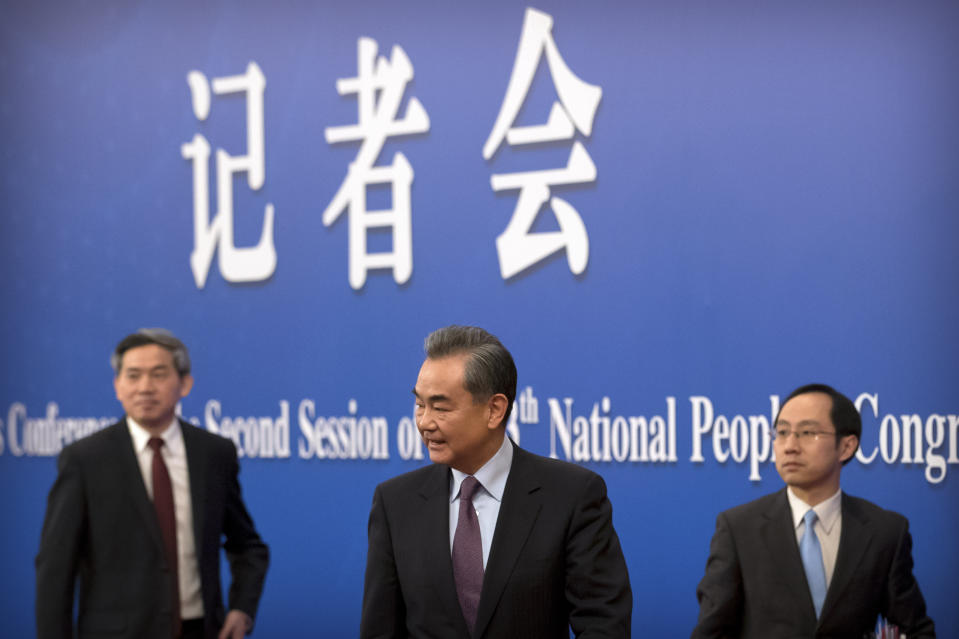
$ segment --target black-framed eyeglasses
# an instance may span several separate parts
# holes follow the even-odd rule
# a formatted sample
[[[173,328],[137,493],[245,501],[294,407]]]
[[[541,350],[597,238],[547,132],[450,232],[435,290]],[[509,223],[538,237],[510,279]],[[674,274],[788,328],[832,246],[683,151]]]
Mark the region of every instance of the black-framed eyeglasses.
[[[823,431],[810,429],[792,430],[782,427],[770,429],[771,437],[775,440],[779,440],[786,441],[791,435],[795,435],[800,442],[805,442],[818,441],[825,436],[837,436],[836,431]]]

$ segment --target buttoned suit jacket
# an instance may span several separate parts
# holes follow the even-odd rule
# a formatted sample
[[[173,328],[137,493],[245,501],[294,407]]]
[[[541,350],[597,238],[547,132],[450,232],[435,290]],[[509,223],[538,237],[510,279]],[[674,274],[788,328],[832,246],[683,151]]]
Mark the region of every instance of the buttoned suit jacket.
[[[77,629],[79,637],[169,638],[172,634],[173,613],[172,572],[166,559],[155,509],[148,495],[125,418],[115,424],[65,447],[58,458],[58,476],[50,492],[36,565],[36,620],[39,639],[60,639],[74,636],[73,613],[75,582],[79,582]],[[269,560],[268,549],[259,536],[243,502],[237,476],[239,467],[234,443],[181,421],[191,492],[194,535],[205,617],[205,636],[215,637],[225,617],[220,581],[220,545],[223,537],[232,575],[228,607],[255,616]]]
[[[696,591],[700,606],[699,621],[691,636],[695,639],[711,637],[775,638],[859,638],[874,629],[879,615],[894,623],[911,639],[935,636],[933,622],[926,615],[925,603],[914,576],[908,521],[899,514],[885,510],[865,500],[841,494],[842,525],[836,562],[818,623],[799,551],[793,520],[785,489],[719,514],[704,575]]]
[[[595,473],[575,465],[534,455],[514,446],[514,454],[492,540],[473,635],[469,633],[457,597],[452,568],[449,531],[450,467],[436,464],[394,478],[376,487],[369,522],[369,541],[360,636],[364,638],[410,637],[425,638],[568,638],[570,626],[579,637],[629,637],[632,599],[624,556],[612,523],[612,512],[603,480]]]

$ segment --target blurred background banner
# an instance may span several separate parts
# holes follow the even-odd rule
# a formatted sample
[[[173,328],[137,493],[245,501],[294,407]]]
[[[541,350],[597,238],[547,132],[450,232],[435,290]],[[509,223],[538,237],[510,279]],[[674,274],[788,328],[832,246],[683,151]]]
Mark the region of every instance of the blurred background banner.
[[[33,634],[33,566],[46,500],[61,447],[120,416],[107,358],[119,338],[144,326],[169,327],[191,348],[196,386],[182,404],[183,417],[237,442],[245,500],[274,554],[256,630],[268,637],[351,636],[358,631],[369,505],[377,482],[428,463],[412,420],[412,394],[426,333],[449,323],[479,324],[500,337],[517,360],[520,392],[510,433],[525,449],[587,465],[606,478],[635,593],[634,627],[651,636],[686,636],[698,612],[695,596],[718,511],[781,488],[766,430],[784,395],[807,381],[829,382],[855,400],[864,418],[862,450],[843,473],[843,489],[910,517],[917,576],[942,637],[959,636],[955,602],[959,524],[959,117],[959,8],[954,2],[650,2],[432,3],[12,3],[0,23],[2,385],[0,389],[0,553],[5,637]]]

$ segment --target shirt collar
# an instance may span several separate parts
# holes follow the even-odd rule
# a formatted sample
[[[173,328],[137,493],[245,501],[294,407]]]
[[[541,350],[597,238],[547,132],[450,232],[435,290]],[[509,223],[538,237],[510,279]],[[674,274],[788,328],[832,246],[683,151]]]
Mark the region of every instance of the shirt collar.
[[[809,505],[794,494],[791,488],[787,488],[787,495],[793,519],[794,529],[797,529],[802,522],[806,512],[811,508],[815,511],[823,529],[827,534],[831,531],[832,527],[839,519],[841,512],[841,490],[837,490],[835,494],[813,507]]]
[[[178,421],[175,417],[171,423],[159,436],[164,442],[164,447],[167,448],[169,454],[179,454],[183,449],[183,444],[182,433]],[[126,416],[126,421],[130,435],[133,441],[134,449],[137,453],[145,451],[148,447],[148,442],[152,435],[130,417]]]
[[[502,445],[492,458],[473,474],[483,488],[497,501],[501,503],[513,456],[513,446],[510,439],[504,435]],[[451,480],[450,499],[451,503],[459,497],[460,489],[462,482],[468,475],[458,470],[451,468]]]

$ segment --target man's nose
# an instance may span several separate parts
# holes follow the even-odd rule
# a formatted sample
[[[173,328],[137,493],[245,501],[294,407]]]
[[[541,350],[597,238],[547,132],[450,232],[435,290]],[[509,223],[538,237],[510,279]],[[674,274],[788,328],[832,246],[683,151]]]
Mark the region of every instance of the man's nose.
[[[432,413],[428,407],[424,407],[421,411],[416,420],[416,424],[419,430],[423,431],[426,430],[435,430],[435,424],[432,418]]]
[[[783,444],[784,451],[791,452],[798,452],[800,449],[799,441],[800,439],[798,433],[791,432],[786,436],[784,438],[784,446]]]

